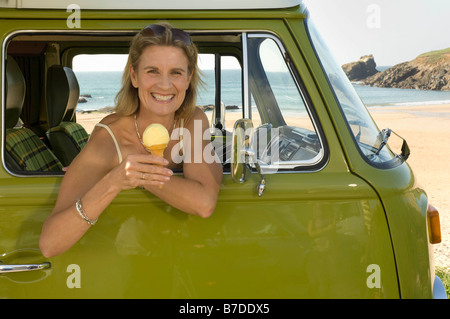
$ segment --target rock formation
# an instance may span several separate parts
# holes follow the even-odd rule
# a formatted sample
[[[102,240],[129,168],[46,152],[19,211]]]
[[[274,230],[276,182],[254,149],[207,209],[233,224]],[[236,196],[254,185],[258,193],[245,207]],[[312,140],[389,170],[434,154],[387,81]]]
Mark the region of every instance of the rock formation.
[[[350,81],[359,81],[363,80],[372,75],[379,73],[376,69],[376,64],[373,55],[368,55],[361,57],[359,61],[346,64],[342,66],[343,69]]]
[[[411,61],[402,63],[367,78],[363,82],[367,85],[382,87],[429,90],[450,90],[450,47],[448,49],[426,53],[419,56],[415,59]]]

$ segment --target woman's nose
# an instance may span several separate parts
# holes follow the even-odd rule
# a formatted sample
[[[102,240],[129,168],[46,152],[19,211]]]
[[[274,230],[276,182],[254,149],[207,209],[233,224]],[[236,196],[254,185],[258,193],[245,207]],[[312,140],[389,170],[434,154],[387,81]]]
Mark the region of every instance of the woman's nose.
[[[159,78],[159,80],[158,85],[163,89],[168,89],[172,87],[172,82],[170,78],[169,74],[161,74]]]

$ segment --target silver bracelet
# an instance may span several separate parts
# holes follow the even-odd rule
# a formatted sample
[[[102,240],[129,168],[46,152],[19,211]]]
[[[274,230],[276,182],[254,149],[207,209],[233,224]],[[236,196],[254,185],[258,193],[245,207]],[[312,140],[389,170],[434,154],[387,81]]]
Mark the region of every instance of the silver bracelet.
[[[96,221],[97,223],[98,218],[94,220],[89,219],[84,210],[81,202],[81,198],[78,198],[76,202],[76,209],[79,215],[90,225],[95,225]]]

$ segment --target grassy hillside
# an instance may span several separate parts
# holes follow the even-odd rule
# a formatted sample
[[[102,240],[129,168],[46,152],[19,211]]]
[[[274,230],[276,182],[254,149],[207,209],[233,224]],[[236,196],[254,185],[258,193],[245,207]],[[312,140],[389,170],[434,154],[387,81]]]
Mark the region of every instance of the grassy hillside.
[[[416,58],[422,60],[422,62],[430,64],[442,63],[444,60],[448,60],[445,62],[450,62],[450,48],[446,49],[428,52],[420,55]]]

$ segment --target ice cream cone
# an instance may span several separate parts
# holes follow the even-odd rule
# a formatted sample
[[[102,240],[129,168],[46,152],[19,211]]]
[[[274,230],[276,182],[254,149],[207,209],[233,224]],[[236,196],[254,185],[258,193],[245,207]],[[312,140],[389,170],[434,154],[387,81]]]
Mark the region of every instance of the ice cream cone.
[[[167,129],[161,124],[156,123],[148,126],[145,130],[143,134],[143,143],[147,150],[149,150],[151,154],[156,156],[163,157],[164,151],[166,148],[170,139]],[[160,190],[163,186],[159,186]]]

